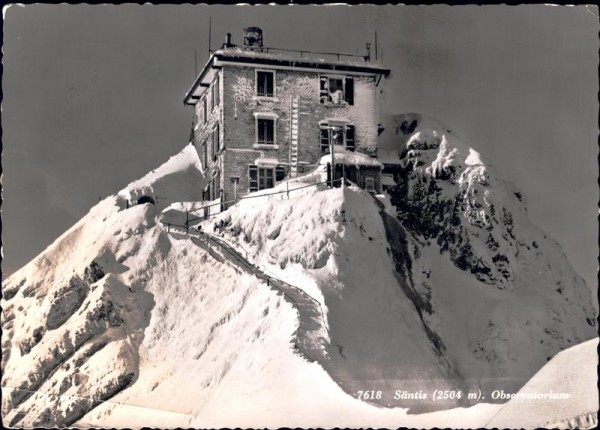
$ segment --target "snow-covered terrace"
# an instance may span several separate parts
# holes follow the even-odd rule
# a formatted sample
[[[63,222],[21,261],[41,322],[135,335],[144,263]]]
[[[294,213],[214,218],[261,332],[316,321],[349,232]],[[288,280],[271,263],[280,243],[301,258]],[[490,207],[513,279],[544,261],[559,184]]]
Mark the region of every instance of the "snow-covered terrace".
[[[340,145],[336,145],[334,148],[334,159],[336,164],[343,164],[349,166],[354,166],[358,168],[363,167],[374,167],[383,169],[383,165],[380,161],[365,154],[357,152],[352,152],[345,149]],[[331,162],[331,154],[321,157],[319,165],[322,165]]]

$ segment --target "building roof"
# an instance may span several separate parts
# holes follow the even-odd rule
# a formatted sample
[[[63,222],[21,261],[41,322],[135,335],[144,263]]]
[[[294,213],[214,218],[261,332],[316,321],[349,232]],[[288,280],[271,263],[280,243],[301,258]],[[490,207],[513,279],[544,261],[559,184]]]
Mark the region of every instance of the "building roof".
[[[348,54],[322,53],[312,53],[308,51],[299,51],[300,57],[289,54],[272,53],[273,48],[264,48],[260,51],[238,47],[228,47],[213,52],[194,83],[184,98],[184,105],[194,105],[213,80],[217,70],[226,65],[245,65],[251,67],[255,66],[279,69],[288,69],[330,72],[368,76],[389,76],[390,70],[375,62],[370,62],[360,57],[353,57],[349,60],[339,59]],[[338,56],[338,59],[326,59],[319,56],[320,54]]]
[[[336,145],[334,148],[334,159],[336,164],[343,164],[348,166],[365,167],[373,167],[381,169],[383,168],[383,164],[376,159],[369,156],[369,155],[358,152],[347,151],[342,145]],[[331,162],[331,155],[329,154],[321,157],[319,164],[326,164]]]

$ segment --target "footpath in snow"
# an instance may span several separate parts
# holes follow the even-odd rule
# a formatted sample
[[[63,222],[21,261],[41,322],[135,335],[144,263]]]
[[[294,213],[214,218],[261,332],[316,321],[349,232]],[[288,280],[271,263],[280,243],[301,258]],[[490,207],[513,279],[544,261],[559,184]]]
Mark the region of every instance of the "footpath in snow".
[[[254,276],[268,287],[281,294],[298,312],[299,325],[295,335],[294,345],[302,355],[311,361],[316,361],[322,364],[328,360],[325,346],[329,341],[324,313],[319,302],[304,291],[280,279],[275,278],[263,272],[244,257],[234,248],[221,239],[211,234],[192,229],[184,233],[182,227],[170,227],[174,230],[170,233],[175,238],[184,240],[189,239],[193,243],[206,251],[216,260],[221,263],[226,263],[239,270],[244,271]]]

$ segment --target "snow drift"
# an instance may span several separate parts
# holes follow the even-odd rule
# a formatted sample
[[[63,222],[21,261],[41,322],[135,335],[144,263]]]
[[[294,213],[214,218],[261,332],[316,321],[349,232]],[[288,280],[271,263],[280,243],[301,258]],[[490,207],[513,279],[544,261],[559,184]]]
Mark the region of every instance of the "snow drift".
[[[216,234],[266,274],[300,288],[323,307],[324,353],[310,362],[295,344],[305,315],[298,306],[210,245],[168,229],[161,221],[183,219],[182,212],[196,206],[205,178],[195,150],[191,145],[156,170],[103,201],[24,268],[9,278],[3,287],[2,314],[2,409],[5,422],[14,426],[66,426],[70,425],[183,427],[376,426],[483,426],[500,408],[487,404],[490,390],[517,391],[544,363],[560,351],[594,336],[594,320],[587,288],[575,273],[557,244],[527,220],[522,193],[498,179],[478,154],[438,122],[413,114],[395,117],[382,136],[379,161],[397,166],[396,183],[386,196],[374,197],[354,186],[328,190],[319,184],[324,174],[318,171],[279,185],[290,192],[268,197],[273,190],[260,191],[217,217],[202,222],[203,230]],[[461,397],[435,402],[432,397],[435,389],[462,393]],[[474,407],[466,393],[481,391],[484,397]],[[446,408],[454,409],[418,415],[413,413]]]
[[[598,427],[598,418],[599,400],[597,384],[598,337],[570,348],[559,353],[542,368],[536,374],[512,399],[507,402],[486,426],[499,428],[512,427],[517,421],[521,428],[551,428],[592,429]]]

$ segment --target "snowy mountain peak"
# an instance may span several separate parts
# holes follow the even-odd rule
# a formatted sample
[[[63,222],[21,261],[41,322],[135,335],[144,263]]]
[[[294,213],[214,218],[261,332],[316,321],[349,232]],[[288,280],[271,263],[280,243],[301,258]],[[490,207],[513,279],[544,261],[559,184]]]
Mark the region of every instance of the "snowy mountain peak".
[[[594,336],[594,319],[587,287],[569,264],[557,243],[528,221],[521,192],[496,176],[483,157],[444,125],[420,114],[396,115],[382,136],[378,157],[383,164],[397,165],[396,184],[387,195],[374,196],[353,185],[328,190],[321,170],[276,184],[274,189],[258,191],[217,216],[193,222],[191,235],[164,222],[183,223],[186,211],[198,206],[204,177],[198,155],[191,145],[149,174],[94,206],[87,215],[3,284],[3,414],[10,425],[40,426],[97,425],[104,426],[210,427],[355,426],[358,419],[365,426],[448,426],[450,415],[411,416],[406,414],[472,404],[465,396],[468,392],[516,391],[554,354]],[[463,397],[433,402],[434,389],[465,393]],[[485,405],[469,409],[475,416]],[[222,414],[222,404],[228,404],[227,418]]]

